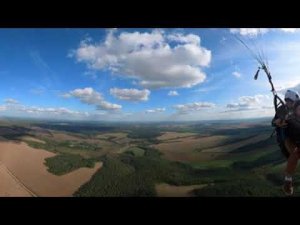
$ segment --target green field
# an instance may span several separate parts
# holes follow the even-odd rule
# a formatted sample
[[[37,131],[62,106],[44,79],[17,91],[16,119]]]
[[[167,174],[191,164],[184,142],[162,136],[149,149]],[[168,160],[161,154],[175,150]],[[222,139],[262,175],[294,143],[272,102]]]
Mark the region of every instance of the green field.
[[[143,156],[145,152],[146,151],[138,147],[132,147],[128,149],[124,152],[126,152],[129,153],[135,156]]]

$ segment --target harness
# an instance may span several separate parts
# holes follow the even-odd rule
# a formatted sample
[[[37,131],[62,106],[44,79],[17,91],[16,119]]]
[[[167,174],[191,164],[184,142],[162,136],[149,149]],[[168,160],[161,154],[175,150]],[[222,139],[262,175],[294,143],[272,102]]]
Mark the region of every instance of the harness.
[[[261,67],[259,67],[254,77],[255,80],[259,79],[258,78],[259,73],[261,69],[264,71],[268,78],[268,80],[271,86],[271,91],[273,95],[273,103],[275,111],[275,113],[278,117],[279,118],[283,120],[286,119],[286,115],[288,115],[288,110],[284,102],[278,95],[275,89],[273,84],[271,75],[268,69],[265,64],[266,63],[261,62]],[[271,125],[275,127],[270,137],[271,139],[276,132],[277,138],[277,142],[280,148],[283,155],[287,158],[288,158],[290,154],[286,148],[284,143],[285,135],[285,128],[276,127],[273,120]]]

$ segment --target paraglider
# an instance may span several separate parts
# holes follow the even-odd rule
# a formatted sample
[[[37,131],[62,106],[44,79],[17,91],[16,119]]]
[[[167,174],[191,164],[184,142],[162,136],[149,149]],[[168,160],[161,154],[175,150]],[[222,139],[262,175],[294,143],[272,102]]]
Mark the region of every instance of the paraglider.
[[[273,95],[273,102],[275,111],[275,115],[272,121],[272,125],[275,129],[271,136],[271,138],[276,131],[277,138],[277,142],[281,150],[282,154],[286,157],[287,161],[287,165],[285,171],[285,175],[284,179],[283,190],[286,195],[291,195],[294,193],[293,186],[293,180],[292,178],[295,172],[297,165],[298,160],[300,157],[300,104],[299,95],[296,91],[290,90],[286,91],[284,101],[279,97],[274,87],[267,59],[263,57],[264,54],[260,52],[256,53],[240,38],[237,36],[235,36],[237,40],[245,46],[249,51],[254,58],[259,64],[258,69],[254,76],[254,79],[257,80],[261,69],[265,73],[267,77],[271,87],[271,91]]]

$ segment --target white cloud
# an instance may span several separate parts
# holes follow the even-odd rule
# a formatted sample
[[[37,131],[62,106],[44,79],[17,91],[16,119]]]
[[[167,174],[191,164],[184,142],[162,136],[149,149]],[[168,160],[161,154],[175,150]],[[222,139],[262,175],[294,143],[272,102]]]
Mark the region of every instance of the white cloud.
[[[208,86],[210,87],[205,87],[199,88],[195,90],[191,91],[194,92],[204,92],[204,93],[213,91],[219,89],[219,87],[217,86]]]
[[[181,104],[173,106],[174,109],[176,109],[178,113],[188,113],[194,111],[200,111],[204,109],[214,108],[216,105],[214,103],[206,102],[195,102],[193,103]]]
[[[178,96],[179,95],[177,91],[169,91],[168,96]]]
[[[157,108],[148,110],[144,111],[147,113],[156,113],[163,112],[167,109],[163,108]]]
[[[230,110],[228,111],[242,111],[259,109],[266,108],[272,108],[272,99],[267,95],[256,95],[254,96],[244,96],[240,97],[236,103],[230,103],[226,105],[226,108]]]
[[[45,113],[43,114],[63,115],[73,115],[71,116],[78,115],[87,115],[87,113],[84,113],[67,109],[68,108],[61,107],[57,108],[49,107],[31,107],[23,106],[18,110],[29,113],[41,114]]]
[[[237,34],[237,33],[243,36],[246,36],[255,37],[259,34],[263,34],[268,32],[270,30],[267,28],[231,28],[230,31],[232,33]]]
[[[280,28],[281,31],[289,33],[296,33],[294,32],[299,31],[299,28]]]
[[[184,34],[178,33],[174,33],[176,34],[171,34],[167,36],[168,40],[177,42],[182,43],[192,43],[198,45],[200,44],[200,37],[194,34],[182,35]]]
[[[127,89],[111,88],[110,90],[110,94],[117,98],[122,100],[133,101],[147,101],[149,96],[151,92],[147,89],[142,90],[134,89]]]
[[[3,101],[7,104],[16,104],[20,103],[16,100],[12,98],[8,98]]]
[[[241,36],[255,37],[260,34],[264,34],[270,31],[279,31],[287,33],[294,33],[300,30],[298,29],[300,28],[272,28],[274,29],[266,28],[231,28],[230,31],[231,33],[238,34],[243,35]]]
[[[94,105],[96,106],[98,110],[117,110],[122,108],[122,106],[117,104],[110,103],[104,100],[103,96],[92,88],[91,87],[87,87],[87,88],[80,89],[76,89],[64,94],[63,97],[68,98],[73,97],[77,98],[83,103],[90,105]]]
[[[276,86],[275,88],[279,93],[284,95],[287,90],[292,90],[297,92],[300,93],[300,83],[298,82],[287,82],[287,83],[280,86]]]
[[[78,117],[78,116],[82,117],[82,116],[86,117],[90,114],[86,112],[81,112],[72,110],[62,107],[44,107],[28,106],[20,104],[13,104],[9,103],[12,101],[8,101],[8,103],[0,106],[0,111],[7,111],[11,113],[15,113],[19,112],[24,113],[21,115],[31,115],[43,117],[51,117],[62,116],[66,116],[66,118]]]
[[[115,31],[110,31],[103,42],[98,44],[94,44],[84,41],[80,45],[72,54],[76,57],[77,61],[86,63],[89,69],[94,70],[108,70],[116,74],[137,80],[139,85],[148,88],[177,87],[191,87],[204,81],[206,77],[205,73],[200,68],[209,66],[211,59],[211,51],[201,46],[200,36],[189,34],[185,35],[177,33],[166,35],[162,30],[154,30],[151,32],[121,32],[118,36]],[[173,42],[172,47],[168,42]]]
[[[240,73],[236,71],[235,71],[231,74],[237,78],[240,78],[241,77],[241,73]]]
[[[80,89],[81,88],[75,89],[65,94],[64,97],[68,98],[69,97],[73,97],[77,98],[82,102],[91,105],[96,104],[103,100],[103,99],[102,95],[98,92],[94,90],[90,87],[86,87],[88,88],[84,88]]]
[[[105,101],[102,101],[97,104],[97,109],[100,110],[119,110],[123,107],[120,105],[116,104]]]

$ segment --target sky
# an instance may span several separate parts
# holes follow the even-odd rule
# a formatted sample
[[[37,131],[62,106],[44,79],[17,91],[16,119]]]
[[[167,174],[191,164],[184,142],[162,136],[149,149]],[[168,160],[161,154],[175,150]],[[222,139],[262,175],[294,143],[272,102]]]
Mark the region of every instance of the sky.
[[[300,29],[286,28],[222,28],[188,29],[184,28],[146,29],[117,29],[89,29],[61,28],[59,29],[0,29],[0,116],[8,116],[32,118],[72,120],[141,121],[194,121],[250,118],[272,116],[274,112],[270,87],[265,75],[262,71],[258,80],[254,80],[253,77],[258,67],[258,63],[247,49],[235,37],[242,39],[256,55],[260,53],[264,61],[268,62],[276,90],[281,94],[288,89],[300,91]]]

